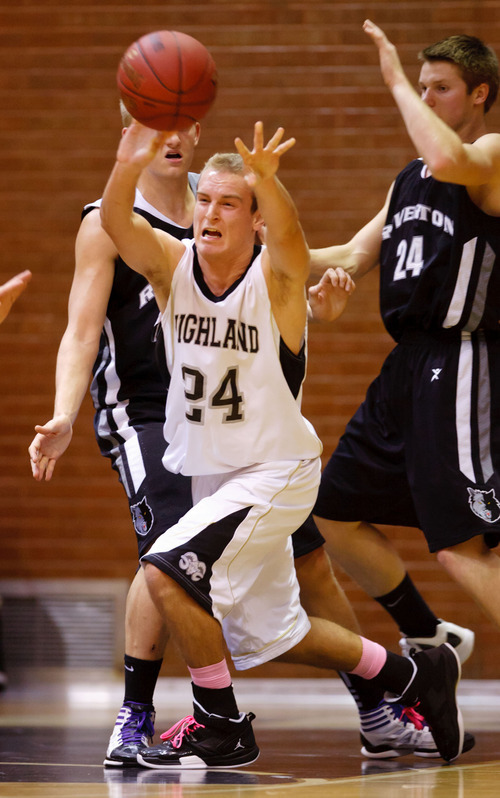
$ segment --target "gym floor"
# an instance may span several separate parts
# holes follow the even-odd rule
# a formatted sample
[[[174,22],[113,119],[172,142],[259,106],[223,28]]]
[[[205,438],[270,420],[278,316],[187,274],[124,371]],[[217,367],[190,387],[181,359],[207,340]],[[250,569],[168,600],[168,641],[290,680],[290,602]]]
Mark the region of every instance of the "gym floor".
[[[240,770],[187,771],[181,774],[138,768],[115,770],[101,766],[109,735],[122,699],[122,677],[106,669],[25,669],[10,676],[6,690],[0,696],[0,798],[151,798],[207,796],[234,798],[289,795],[298,798],[397,798],[404,794],[406,798],[498,798],[500,778],[500,683],[495,681],[461,681],[459,699],[467,729],[476,735],[476,747],[451,764],[409,756],[393,760],[367,760],[361,756],[356,712],[352,700],[339,679],[242,679],[234,683],[241,710],[255,712],[254,730],[262,753],[256,763]],[[156,691],[157,729],[159,733],[192,710],[189,680],[161,678]]]

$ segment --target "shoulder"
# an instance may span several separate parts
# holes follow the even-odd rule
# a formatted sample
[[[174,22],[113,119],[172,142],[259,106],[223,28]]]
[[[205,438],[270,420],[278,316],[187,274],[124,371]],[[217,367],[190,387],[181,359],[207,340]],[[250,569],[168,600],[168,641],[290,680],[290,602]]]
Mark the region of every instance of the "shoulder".
[[[77,254],[79,250],[99,250],[104,258],[109,259],[114,259],[118,253],[115,245],[109,236],[103,229],[101,223],[100,215],[94,208],[90,208],[88,212],[83,217],[76,238],[76,244]]]

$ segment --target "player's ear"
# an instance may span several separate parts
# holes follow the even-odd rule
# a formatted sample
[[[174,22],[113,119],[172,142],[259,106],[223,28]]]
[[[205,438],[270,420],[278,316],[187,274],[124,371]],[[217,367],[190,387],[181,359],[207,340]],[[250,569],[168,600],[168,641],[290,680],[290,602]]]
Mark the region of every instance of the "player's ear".
[[[201,126],[199,122],[195,122],[193,128],[194,126],[194,139],[195,147],[198,143],[200,138],[201,132]]]
[[[474,104],[477,105],[483,104],[485,103],[489,93],[489,87],[487,83],[481,83],[473,89],[473,94]]]
[[[124,135],[128,128],[126,126],[122,128],[121,134],[122,136]]]
[[[265,226],[264,220],[259,210],[256,210],[253,214],[253,228],[255,232],[260,233]]]

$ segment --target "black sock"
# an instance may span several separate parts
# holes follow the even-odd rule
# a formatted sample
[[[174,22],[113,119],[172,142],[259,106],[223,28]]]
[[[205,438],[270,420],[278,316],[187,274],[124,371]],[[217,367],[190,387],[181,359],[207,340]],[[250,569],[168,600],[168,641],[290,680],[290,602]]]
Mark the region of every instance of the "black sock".
[[[359,711],[369,711],[376,708],[384,698],[385,688],[378,685],[374,684],[373,680],[367,680],[357,675],[349,673],[339,672],[340,677],[353,697]]]
[[[431,637],[435,635],[438,619],[429,607],[411,580],[410,575],[406,574],[400,585],[390,592],[375,599],[393,618],[402,632],[409,637]]]
[[[373,679],[369,680],[379,687],[396,695],[401,695],[409,684],[415,671],[415,665],[411,659],[387,651],[387,658],[385,663],[381,670]]]
[[[135,658],[125,654],[124,658],[125,674],[125,694],[124,701],[129,701],[149,705],[153,705],[153,695],[163,660],[161,659],[152,661]]]
[[[192,682],[193,695],[196,700],[208,714],[213,714],[229,718],[238,719],[240,714],[236,702],[232,685],[228,687],[213,689],[199,686]]]

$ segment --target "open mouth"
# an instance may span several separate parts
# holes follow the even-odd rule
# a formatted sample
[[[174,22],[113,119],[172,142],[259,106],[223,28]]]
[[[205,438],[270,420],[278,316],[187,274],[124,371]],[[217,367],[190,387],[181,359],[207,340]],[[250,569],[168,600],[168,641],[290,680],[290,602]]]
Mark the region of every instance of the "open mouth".
[[[213,228],[204,228],[202,232],[202,237],[205,238],[221,238],[221,233],[217,230]]]
[[[166,159],[171,160],[179,160],[183,157],[180,153],[176,152],[167,152],[166,156]]]

